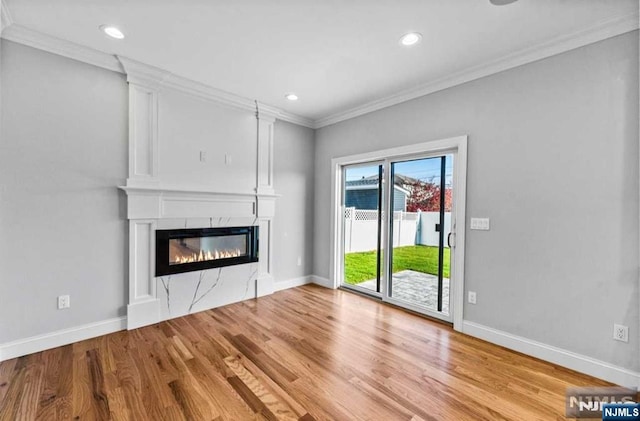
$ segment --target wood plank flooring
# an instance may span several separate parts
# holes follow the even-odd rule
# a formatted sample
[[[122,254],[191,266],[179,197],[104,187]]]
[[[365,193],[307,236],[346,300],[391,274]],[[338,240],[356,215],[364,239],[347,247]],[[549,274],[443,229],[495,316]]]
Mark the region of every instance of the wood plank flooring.
[[[348,292],[309,285],[130,331],[124,331],[0,363],[0,420],[304,420],[564,420],[564,393],[568,386],[607,386],[604,382],[459,334],[446,326]]]

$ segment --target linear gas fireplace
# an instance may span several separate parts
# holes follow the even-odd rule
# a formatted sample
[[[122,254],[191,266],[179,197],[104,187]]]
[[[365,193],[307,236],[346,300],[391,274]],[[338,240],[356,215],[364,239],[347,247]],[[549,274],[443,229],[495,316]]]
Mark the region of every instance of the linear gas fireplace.
[[[258,262],[258,226],[250,226],[246,227],[231,227],[192,229],[156,230],[156,276],[160,276],[179,273],[254,262]]]

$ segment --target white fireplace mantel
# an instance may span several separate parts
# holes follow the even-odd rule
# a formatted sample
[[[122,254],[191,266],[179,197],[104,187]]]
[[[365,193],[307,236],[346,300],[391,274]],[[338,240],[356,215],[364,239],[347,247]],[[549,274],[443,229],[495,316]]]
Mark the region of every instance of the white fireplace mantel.
[[[274,280],[271,274],[272,263],[272,221],[275,214],[275,194],[259,194],[248,192],[218,192],[192,188],[130,187],[121,187],[127,193],[127,216],[129,220],[129,283],[128,328],[132,329],[161,321],[160,304],[156,289],[155,274],[155,232],[160,221],[170,219],[180,219],[186,222],[206,218],[213,219],[226,218],[241,219],[260,227],[260,258],[256,283],[256,297],[272,293],[274,289]]]
[[[273,218],[275,211],[275,200],[279,195],[271,193],[258,194],[254,192],[230,192],[214,191],[201,188],[169,186],[145,187],[136,187],[120,186],[121,190],[125,191],[128,197],[127,206],[127,219],[193,218],[241,217]]]
[[[128,328],[131,329],[159,322],[163,319],[155,274],[155,232],[158,227],[178,223],[182,226],[192,228],[213,226],[215,219],[217,224],[236,222],[259,227],[259,257],[254,284],[256,298],[274,292],[274,279],[272,275],[272,228],[276,207],[276,197],[273,182],[274,116],[267,110],[254,113],[257,122],[253,148],[258,152],[255,167],[255,184],[250,191],[223,191],[204,185],[168,184],[160,175],[162,160],[159,145],[159,103],[163,90],[181,90],[173,84],[167,84],[167,75],[150,66],[120,58],[127,75],[129,86],[129,172],[126,185],[119,188],[127,194],[127,217],[129,221],[129,279]],[[182,90],[182,94],[194,96],[190,90]],[[233,108],[235,104],[218,103]]]

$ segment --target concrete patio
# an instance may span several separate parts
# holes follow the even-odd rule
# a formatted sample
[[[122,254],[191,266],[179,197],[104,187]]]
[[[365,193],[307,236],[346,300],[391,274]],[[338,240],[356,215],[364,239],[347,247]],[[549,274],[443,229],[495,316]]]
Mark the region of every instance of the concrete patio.
[[[392,297],[413,304],[421,306],[433,311],[437,311],[437,286],[438,280],[437,276],[420,272],[409,270],[405,270],[393,274],[393,282]],[[442,313],[449,314],[449,289],[450,283],[448,278],[443,278],[443,306]],[[376,290],[376,280],[368,280],[357,284],[357,286],[372,290]]]

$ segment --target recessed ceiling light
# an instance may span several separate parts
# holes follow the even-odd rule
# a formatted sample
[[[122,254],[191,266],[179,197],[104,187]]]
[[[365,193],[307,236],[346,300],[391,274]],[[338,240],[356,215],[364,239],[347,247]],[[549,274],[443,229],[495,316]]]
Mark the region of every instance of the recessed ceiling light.
[[[289,93],[285,95],[285,97],[287,100],[294,101],[298,100],[298,96],[294,93]]]
[[[422,39],[422,35],[419,33],[415,32],[411,32],[406,34],[401,37],[400,42],[402,45],[407,46],[415,45],[417,43]]]
[[[513,3],[518,0],[490,0],[490,3],[494,5],[500,6],[509,4]]]
[[[118,39],[122,39],[125,37],[123,33],[116,27],[111,25],[101,25],[99,28],[107,35],[113,38]]]

